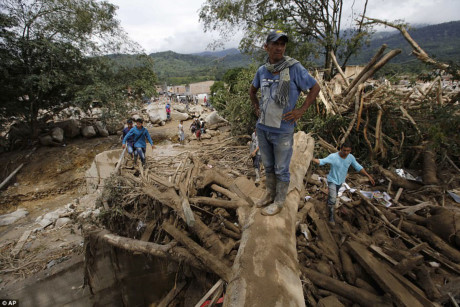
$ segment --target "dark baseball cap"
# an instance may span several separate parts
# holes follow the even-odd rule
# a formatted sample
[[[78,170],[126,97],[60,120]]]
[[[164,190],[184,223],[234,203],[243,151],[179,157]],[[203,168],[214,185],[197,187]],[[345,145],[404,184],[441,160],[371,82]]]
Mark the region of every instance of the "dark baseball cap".
[[[272,30],[268,35],[265,43],[274,42],[280,39],[281,38],[285,38],[286,42],[288,42],[288,37],[286,33],[285,33],[281,30]]]

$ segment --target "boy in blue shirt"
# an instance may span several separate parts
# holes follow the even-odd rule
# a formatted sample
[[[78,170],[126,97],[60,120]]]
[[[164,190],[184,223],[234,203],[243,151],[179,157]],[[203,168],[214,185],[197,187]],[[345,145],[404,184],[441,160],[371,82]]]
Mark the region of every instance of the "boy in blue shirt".
[[[319,159],[313,158],[313,161],[321,166],[327,164],[331,165],[330,171],[327,177],[328,185],[328,198],[327,202],[329,214],[329,223],[335,224],[334,217],[334,209],[338,192],[341,186],[345,181],[350,165],[359,173],[368,177],[373,186],[375,182],[372,176],[368,174],[364,168],[359,164],[351,153],[351,143],[345,142],[341,147],[339,152],[333,153],[323,159]]]
[[[147,129],[143,127],[143,121],[142,118],[136,119],[136,127],[131,129],[126,135],[123,140],[123,145],[121,146],[125,149],[127,140],[133,135],[134,141],[133,140],[134,148],[134,165],[137,161],[137,156],[139,156],[141,160],[143,168],[145,165],[145,157],[146,145],[145,138],[151,144],[153,150],[154,148],[153,142],[149,133]]]

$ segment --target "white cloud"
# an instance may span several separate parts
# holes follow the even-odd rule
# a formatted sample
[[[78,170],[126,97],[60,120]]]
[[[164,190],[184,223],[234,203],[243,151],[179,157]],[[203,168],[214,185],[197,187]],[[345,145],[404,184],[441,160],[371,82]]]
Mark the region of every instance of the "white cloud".
[[[170,50],[180,53],[192,53],[206,50],[209,44],[218,37],[218,33],[205,33],[199,21],[198,12],[205,0],[175,0],[171,1],[157,0],[107,0],[118,6],[117,17],[121,22],[122,27],[126,30],[131,38],[139,43],[147,53]],[[369,0],[367,16],[392,21],[403,18],[405,22],[419,24],[431,24],[445,22],[459,19],[458,14],[460,10],[460,0]],[[351,15],[351,10],[347,7],[354,3],[355,13],[361,11],[364,0],[345,0],[345,11],[347,15]],[[237,47],[240,37],[235,36],[233,40],[226,43],[227,48]]]

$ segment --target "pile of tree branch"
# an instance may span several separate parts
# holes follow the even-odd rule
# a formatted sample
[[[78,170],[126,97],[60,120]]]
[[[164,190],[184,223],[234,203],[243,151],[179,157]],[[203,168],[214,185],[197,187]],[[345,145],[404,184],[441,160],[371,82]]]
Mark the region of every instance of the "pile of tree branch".
[[[336,225],[332,226],[327,223],[325,183],[319,180],[317,175],[309,179],[308,192],[312,199],[305,203],[297,216],[297,248],[303,276],[305,298],[308,304],[313,306],[326,297],[334,295],[345,305],[357,304],[365,306],[389,305],[406,306],[433,306],[437,304],[444,305],[459,299],[460,291],[458,285],[460,278],[460,233],[457,229],[460,225],[460,210],[451,203],[444,207],[437,205],[433,199],[433,192],[416,186],[405,189],[400,188],[407,180],[400,178],[399,184],[387,185],[388,191],[392,198],[390,208],[381,198],[382,193],[376,192],[370,200],[359,191],[363,186],[358,178],[351,176],[347,183],[358,190],[353,193],[344,191],[344,199],[337,210]]]

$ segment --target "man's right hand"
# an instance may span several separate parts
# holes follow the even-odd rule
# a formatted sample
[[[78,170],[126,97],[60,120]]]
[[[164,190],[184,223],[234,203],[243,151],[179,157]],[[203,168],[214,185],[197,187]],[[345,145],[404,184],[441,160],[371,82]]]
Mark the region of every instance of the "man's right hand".
[[[126,148],[126,144],[122,144],[122,147],[123,149]]]

